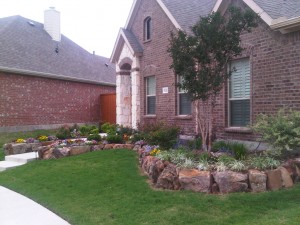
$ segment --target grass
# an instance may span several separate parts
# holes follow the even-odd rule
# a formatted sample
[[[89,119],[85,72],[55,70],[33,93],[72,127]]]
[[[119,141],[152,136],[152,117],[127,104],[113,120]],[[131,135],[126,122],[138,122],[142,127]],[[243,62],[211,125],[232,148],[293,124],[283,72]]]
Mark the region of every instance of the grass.
[[[35,131],[23,132],[5,133],[0,133],[0,161],[3,160],[4,160],[4,156],[3,145],[6,143],[8,143],[20,138],[26,139],[32,137],[34,138],[40,136],[40,135],[44,135],[49,136],[49,135],[53,135],[57,132],[54,130],[37,130]]]
[[[153,224],[158,225],[205,224],[224,225],[229,224],[256,225],[299,224],[300,218],[300,184],[290,189],[257,194],[249,193],[240,193],[225,195],[210,195],[185,191],[172,191],[154,190],[148,185],[146,177],[141,174],[137,165],[137,156],[135,152],[126,150],[111,150],[107,151],[93,152],[81,155],[57,160],[39,161],[33,162],[18,168],[0,173],[0,185],[10,188],[29,197],[50,209],[74,225],[108,225],[112,224],[133,225]]]

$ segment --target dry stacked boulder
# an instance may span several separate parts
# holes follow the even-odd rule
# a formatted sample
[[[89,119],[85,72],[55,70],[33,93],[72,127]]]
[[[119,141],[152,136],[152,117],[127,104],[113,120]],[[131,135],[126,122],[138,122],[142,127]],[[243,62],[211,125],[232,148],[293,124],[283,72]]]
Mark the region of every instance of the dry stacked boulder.
[[[252,169],[244,172],[222,171],[201,171],[193,169],[180,168],[173,164],[167,161],[163,161],[153,156],[151,156],[140,146],[135,146],[133,149],[139,154],[139,162],[142,169],[148,176],[154,187],[173,190],[191,190],[196,192],[209,193],[219,193],[223,194],[237,192],[263,192],[269,190],[277,190],[283,188],[288,188],[293,186],[295,182],[300,180],[300,159],[291,160],[288,164],[282,166],[275,170],[261,171]]]

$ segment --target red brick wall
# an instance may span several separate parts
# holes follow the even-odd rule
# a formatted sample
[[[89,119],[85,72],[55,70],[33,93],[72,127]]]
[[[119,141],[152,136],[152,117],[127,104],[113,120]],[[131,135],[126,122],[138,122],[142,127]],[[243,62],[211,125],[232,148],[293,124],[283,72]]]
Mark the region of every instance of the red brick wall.
[[[271,114],[283,107],[300,110],[300,31],[284,35],[277,31],[273,31],[262,21],[260,21],[259,27],[255,28],[252,33],[247,33],[242,35],[243,42],[248,48],[243,57],[250,57],[251,69],[251,122],[255,121],[255,117],[261,113],[266,113]],[[141,59],[141,112],[142,124],[148,121],[163,120],[173,124],[177,124],[181,126],[183,131],[188,134],[193,133],[195,125],[194,119],[185,120],[179,119],[176,115],[176,99],[175,76],[169,68],[171,64],[171,59],[168,55],[167,50],[169,43],[170,31],[176,29],[155,0],[144,0],[136,17],[132,29],[133,33],[137,36],[144,49],[144,53]],[[227,96],[227,87],[225,87],[218,99],[215,117],[215,132],[217,138],[225,138],[245,140],[255,140],[255,135],[250,133],[232,132],[224,131],[228,127]],[[155,75],[157,87],[157,111],[156,118],[150,118],[145,117],[145,92],[144,77],[147,75]],[[148,42],[143,42],[143,21],[147,16],[151,16],[153,24],[152,40]],[[158,68],[151,74],[146,74],[145,69],[148,65],[153,65]],[[162,87],[169,87],[169,94],[162,94]],[[247,7],[240,1],[234,1],[242,7]]]
[[[115,93],[115,87],[104,86],[67,81],[12,74],[4,73],[0,73],[0,127],[35,125],[65,124],[66,123],[84,123],[99,122],[100,118],[100,95],[107,93]]]
[[[139,41],[143,46],[144,52],[141,58],[141,122],[144,123],[156,121],[163,121],[181,126],[184,133],[194,133],[194,119],[180,119],[176,114],[177,100],[175,82],[175,76],[169,68],[172,62],[167,52],[167,49],[169,45],[170,31],[175,29],[174,25],[171,22],[155,0],[144,0],[142,3],[132,28],[133,33],[136,35]],[[151,75],[155,75],[156,79],[156,118],[147,118],[145,106],[146,105],[145,98],[145,83],[144,81],[145,77]],[[144,42],[143,37],[143,25],[144,19],[149,16],[152,18],[152,36],[151,41]],[[152,73],[148,73],[146,68],[152,64],[157,69],[152,71]],[[162,87],[168,87],[170,93],[166,94],[162,94]]]

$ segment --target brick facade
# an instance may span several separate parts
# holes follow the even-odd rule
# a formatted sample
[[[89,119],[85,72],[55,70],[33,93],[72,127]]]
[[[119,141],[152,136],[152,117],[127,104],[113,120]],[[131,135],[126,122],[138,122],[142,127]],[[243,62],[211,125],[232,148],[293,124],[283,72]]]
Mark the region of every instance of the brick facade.
[[[12,74],[0,72],[0,128],[5,131],[5,128],[14,127],[22,127],[40,125],[50,125],[76,123],[98,123],[100,120],[100,94],[115,93],[115,87],[69,81],[59,80],[23,75]]]
[[[273,31],[266,23],[261,20],[258,27],[253,29],[252,33],[246,33],[242,35],[242,43],[245,48],[244,54],[240,57],[249,57],[251,68],[251,122],[255,121],[256,116],[261,113],[271,114],[284,107],[286,108],[300,110],[300,31],[287,34],[282,34],[278,31]],[[153,121],[163,121],[181,126],[183,134],[193,134],[195,129],[195,123],[194,116],[188,117],[181,117],[177,116],[177,93],[175,85],[176,82],[174,73],[168,68],[171,64],[171,59],[167,53],[167,49],[169,45],[170,32],[176,30],[175,27],[162,9],[155,0],[143,0],[135,17],[131,29],[144,49],[143,55],[140,59],[141,111],[141,124]],[[217,138],[235,139],[252,141],[256,138],[254,134],[246,130],[237,129],[233,130],[228,128],[228,118],[227,83],[217,100],[217,104],[215,112],[215,133]],[[156,77],[156,116],[146,116],[145,101],[145,77],[153,75]],[[143,20],[149,16],[152,18],[152,37],[150,41],[144,42],[143,37]],[[169,87],[169,94],[162,94],[162,87]],[[248,7],[240,1],[232,1],[237,5],[241,7]]]
[[[177,93],[175,85],[175,75],[169,68],[172,62],[170,57],[168,56],[167,49],[169,45],[170,32],[175,30],[174,26],[162,9],[155,0],[143,0],[140,9],[135,19],[132,27],[132,31],[136,36],[142,45],[144,50],[143,55],[140,59],[141,81],[140,79],[141,89],[141,124],[157,121],[163,121],[172,124],[180,125],[184,133],[194,133],[194,121],[193,117],[184,118],[177,116],[176,107],[177,109]],[[151,116],[146,116],[145,81],[145,77],[154,75],[156,79],[156,115],[154,118]],[[143,37],[143,25],[144,19],[149,16],[152,18],[152,36],[150,41],[144,42]],[[162,91],[162,87],[168,87],[168,93],[163,95]]]

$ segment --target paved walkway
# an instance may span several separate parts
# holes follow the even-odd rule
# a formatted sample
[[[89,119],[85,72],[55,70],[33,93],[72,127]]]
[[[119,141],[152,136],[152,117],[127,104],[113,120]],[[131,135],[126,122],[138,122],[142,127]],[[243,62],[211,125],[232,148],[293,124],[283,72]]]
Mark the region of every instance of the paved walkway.
[[[26,197],[19,194],[4,187],[0,186],[0,224],[3,225],[70,225],[70,224],[49,210]]]

